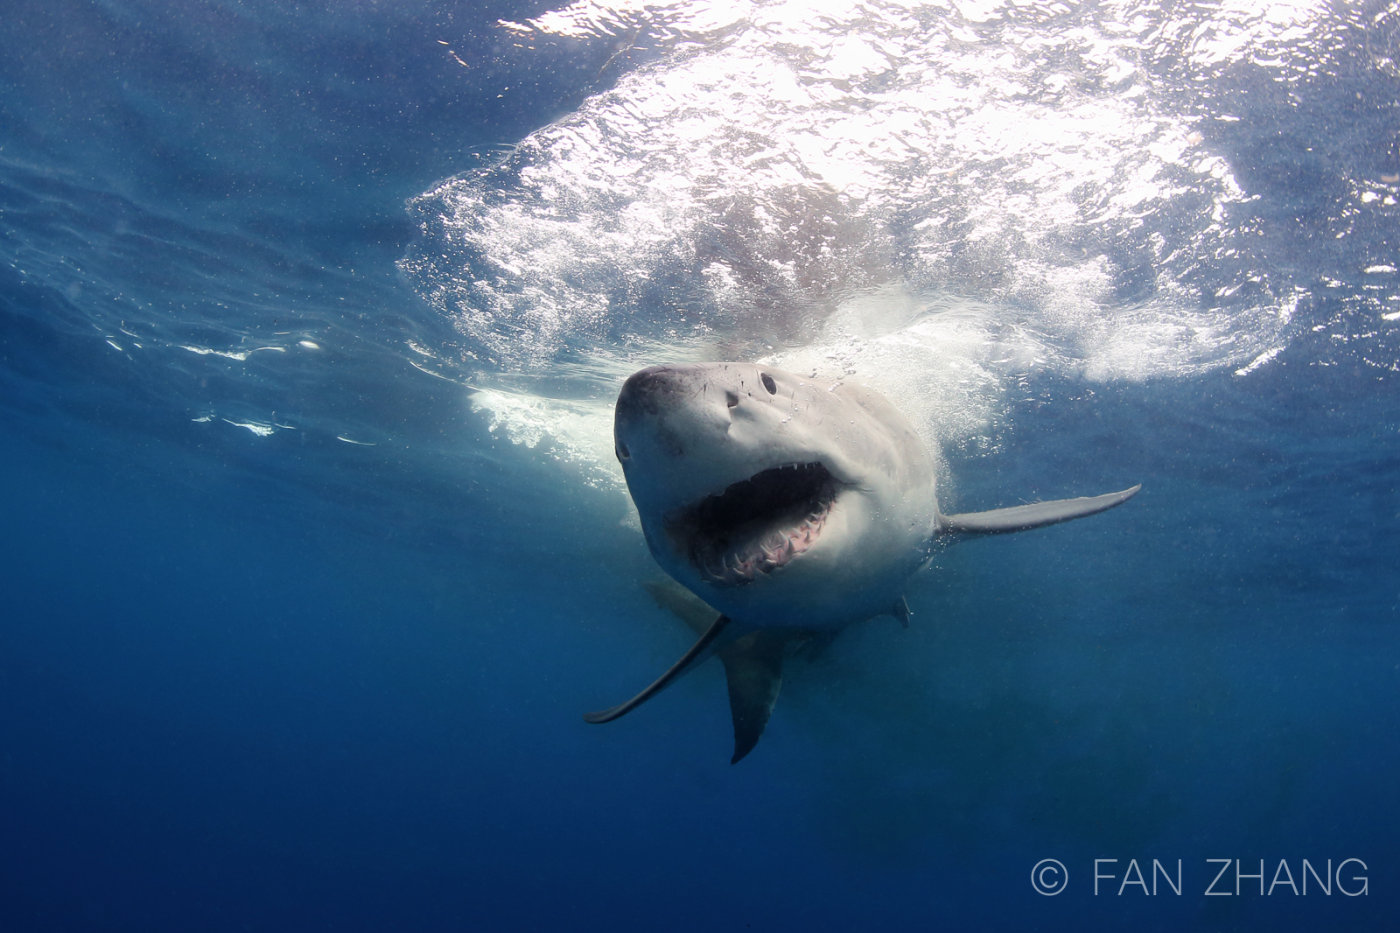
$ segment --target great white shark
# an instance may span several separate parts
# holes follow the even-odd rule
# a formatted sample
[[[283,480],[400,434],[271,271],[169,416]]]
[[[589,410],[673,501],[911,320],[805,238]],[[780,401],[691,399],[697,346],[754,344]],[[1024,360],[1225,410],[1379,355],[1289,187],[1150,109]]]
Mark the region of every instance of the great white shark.
[[[615,411],[615,446],[652,556],[672,578],[719,613],[693,646],[664,674],[630,700],[584,717],[594,723],[611,721],[636,708],[694,665],[717,653],[726,669],[735,739],[733,763],[752,751],[769,719],[780,688],[783,658],[805,644],[824,641],[846,625],[888,613],[908,625],[903,586],[942,541],[964,536],[1023,531],[1095,514],[1123,503],[1140,489],[963,514],[942,514],[936,501],[936,461],[907,420],[880,394],[848,381],[831,384],[770,367],[736,361],[648,367],[628,377],[620,392]]]

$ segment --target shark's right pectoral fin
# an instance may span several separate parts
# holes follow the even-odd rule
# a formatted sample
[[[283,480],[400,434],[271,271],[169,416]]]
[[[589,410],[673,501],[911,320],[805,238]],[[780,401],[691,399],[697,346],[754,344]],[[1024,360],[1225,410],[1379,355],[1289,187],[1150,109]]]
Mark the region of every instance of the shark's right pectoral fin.
[[[695,663],[707,656],[708,649],[731,621],[722,614],[700,637],[690,649],[662,675],[632,698],[622,703],[604,710],[586,713],[583,718],[590,723],[605,723],[621,717],[657,694]]]
[[[981,512],[940,516],[939,525],[940,531],[953,534],[993,534],[1015,532],[1054,524],[1095,514],[1114,507],[1128,500],[1140,490],[1140,484],[1121,491],[1097,496],[1047,501]]]
[[[685,654],[655,681],[629,700],[607,709],[584,714],[584,720],[590,723],[605,723],[621,717],[657,694],[682,674],[717,650],[726,673],[735,741],[732,763],[738,762],[755,747],[769,720],[780,690],[782,661],[786,646],[791,637],[788,633],[757,630],[724,639],[724,646],[716,649],[720,635],[730,624],[728,617],[720,616]]]

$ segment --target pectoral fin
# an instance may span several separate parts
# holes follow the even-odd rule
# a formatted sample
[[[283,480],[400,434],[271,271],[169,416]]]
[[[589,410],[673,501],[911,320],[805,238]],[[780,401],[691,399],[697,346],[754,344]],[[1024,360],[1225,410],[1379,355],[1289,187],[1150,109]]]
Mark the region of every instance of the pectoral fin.
[[[728,617],[719,616],[684,655],[655,681],[629,700],[607,709],[584,714],[585,722],[604,723],[621,717],[652,697],[689,669],[716,651],[724,665],[728,688],[735,741],[732,763],[738,762],[755,747],[769,720],[781,687],[783,656],[792,637],[790,633],[759,630],[744,632],[734,639],[732,631],[742,631],[742,626],[737,626],[723,639],[719,638],[730,624]]]
[[[1125,502],[1140,490],[1140,484],[1122,491],[1098,496],[1055,500],[981,512],[940,516],[939,527],[941,532],[956,534],[991,534],[1015,532],[1054,524],[1099,513]]]
[[[656,680],[631,699],[608,709],[584,714],[584,720],[590,723],[604,723],[619,718],[646,701],[666,687],[695,663],[707,656],[707,650],[728,625],[730,621],[727,617],[721,615],[684,655]]]

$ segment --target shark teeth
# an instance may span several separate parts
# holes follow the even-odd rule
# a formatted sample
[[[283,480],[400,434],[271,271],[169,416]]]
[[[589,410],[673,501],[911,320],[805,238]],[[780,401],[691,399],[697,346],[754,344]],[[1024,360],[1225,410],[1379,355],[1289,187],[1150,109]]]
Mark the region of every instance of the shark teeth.
[[[734,484],[668,519],[670,536],[706,579],[718,585],[737,586],[753,583],[768,574],[778,572],[817,544],[837,495],[838,484],[821,463],[782,464]]]

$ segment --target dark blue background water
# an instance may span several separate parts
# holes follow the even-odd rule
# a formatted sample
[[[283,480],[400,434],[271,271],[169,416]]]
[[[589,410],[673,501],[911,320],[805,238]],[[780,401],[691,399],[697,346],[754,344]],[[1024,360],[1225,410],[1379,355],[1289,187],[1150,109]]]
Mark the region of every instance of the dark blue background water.
[[[1393,171],[1395,81],[1385,73],[1331,75],[1283,106],[1259,88],[1260,116],[1220,140],[1313,298],[1289,348],[1257,373],[1040,390],[1054,403],[1017,408],[997,456],[951,455],[960,504],[1086,493],[1145,482],[1133,504],[1092,523],[952,548],[911,587],[912,630],[877,621],[848,633],[819,661],[794,671],[758,753],[732,769],[719,672],[702,670],[625,724],[590,728],[578,714],[622,697],[673,660],[687,642],[635,585],[654,574],[635,531],[618,523],[617,503],[489,432],[455,384],[426,377],[403,358],[403,340],[448,347],[456,339],[394,271],[414,235],[403,201],[571,109],[609,79],[607,48],[523,55],[493,23],[546,9],[515,6],[44,3],[10,3],[0,26],[0,402],[5,440],[0,497],[0,928],[7,930],[1100,928],[1105,929],[1384,929],[1400,908],[1400,804],[1396,798],[1400,510],[1395,341],[1381,318],[1349,323],[1366,297],[1359,268],[1396,259],[1395,213],[1354,220],[1352,242],[1336,246],[1324,197],[1354,170]],[[1206,897],[1216,857],[1301,867],[1364,859],[1367,894]],[[1095,858],[1183,861],[1184,893],[1091,890]],[[1070,868],[1070,889],[1050,899],[1031,890],[1031,866],[1053,856]],[[205,417],[268,418],[297,425],[268,439]],[[189,353],[181,344],[246,349],[277,342],[286,349],[240,360]],[[1355,160],[1330,169],[1310,144]]]

